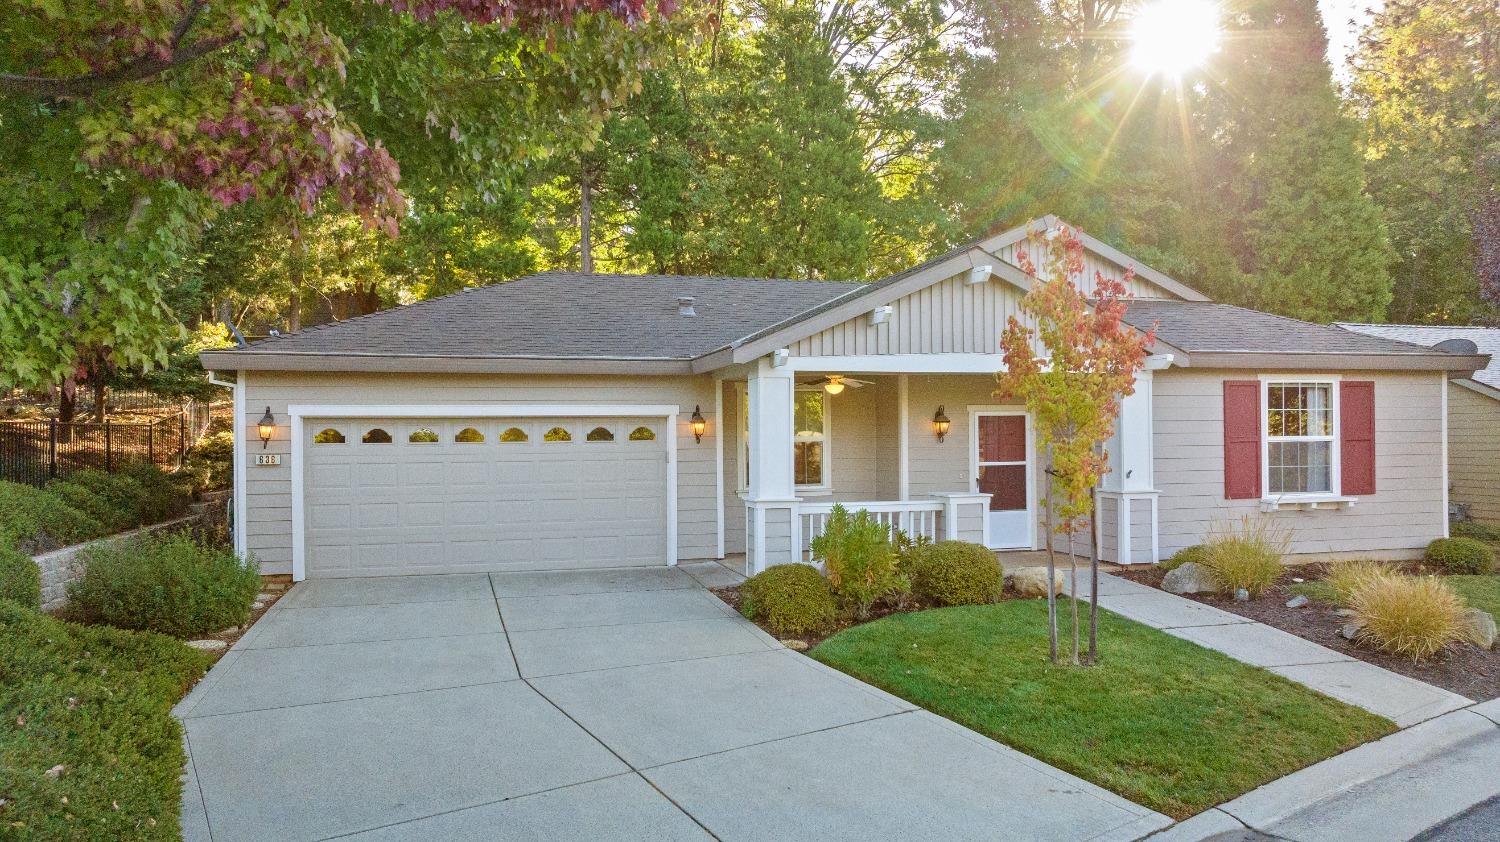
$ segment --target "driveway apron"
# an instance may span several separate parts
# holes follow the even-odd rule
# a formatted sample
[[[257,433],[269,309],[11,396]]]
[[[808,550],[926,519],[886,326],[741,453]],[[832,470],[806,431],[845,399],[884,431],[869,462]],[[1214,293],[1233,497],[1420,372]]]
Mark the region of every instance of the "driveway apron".
[[[320,580],[298,584],[233,648],[178,707],[190,755],[183,802],[183,832],[188,840],[583,840],[936,839],[1129,840],[1163,827],[1170,820],[790,651],[732,611],[698,582],[723,580],[710,564],[668,568]]]

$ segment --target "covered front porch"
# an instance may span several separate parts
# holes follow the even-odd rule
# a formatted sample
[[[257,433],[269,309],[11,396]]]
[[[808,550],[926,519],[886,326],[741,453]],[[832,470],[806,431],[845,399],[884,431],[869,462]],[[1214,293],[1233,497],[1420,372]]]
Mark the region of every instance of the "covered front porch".
[[[999,552],[1039,550],[1046,545],[1042,506],[1044,471],[1030,418],[1024,408],[996,393],[997,354],[936,354],[851,357],[834,360],[773,356],[746,367],[743,380],[726,376],[719,385],[726,557],[742,556],[748,575],[775,564],[812,561],[810,542],[821,534],[834,505],[870,512],[877,520],[916,538],[978,542]],[[1143,384],[1122,413],[1122,434],[1147,441],[1135,446],[1134,462],[1109,480],[1100,495],[1100,543],[1105,559],[1124,563],[1154,561],[1155,496],[1150,487],[1149,372],[1143,372]],[[1110,453],[1125,449],[1116,438]]]

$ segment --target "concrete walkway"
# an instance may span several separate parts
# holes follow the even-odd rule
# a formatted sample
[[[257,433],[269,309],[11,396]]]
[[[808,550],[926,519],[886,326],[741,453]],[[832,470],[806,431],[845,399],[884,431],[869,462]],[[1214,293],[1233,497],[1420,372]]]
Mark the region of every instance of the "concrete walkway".
[[[1100,574],[1099,605],[1129,619],[1226,654],[1238,660],[1264,668],[1337,699],[1387,718],[1404,728],[1473,704],[1473,700],[1348,656],[1253,620],[1116,576]],[[1080,595],[1088,593],[1086,580],[1080,576]]]
[[[715,564],[672,569],[406,577],[302,582],[270,610],[179,706],[190,756],[182,816],[187,840],[261,840],[724,839],[926,839],[1131,840],[1170,824],[1159,815],[783,648],[704,589],[699,582],[731,582],[735,575]]]

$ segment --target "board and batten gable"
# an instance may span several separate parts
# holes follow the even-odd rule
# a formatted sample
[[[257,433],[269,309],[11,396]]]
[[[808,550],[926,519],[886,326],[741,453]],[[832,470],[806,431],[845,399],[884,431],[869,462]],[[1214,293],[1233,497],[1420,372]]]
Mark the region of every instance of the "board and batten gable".
[[[1290,554],[1406,558],[1418,556],[1429,541],[1444,535],[1446,522],[1442,399],[1448,382],[1440,372],[1342,372],[1342,379],[1374,382],[1375,494],[1360,496],[1348,509],[1278,510],[1265,515],[1291,531]],[[1221,370],[1169,369],[1155,372],[1153,417],[1155,485],[1159,491],[1159,536],[1161,557],[1201,542],[1213,524],[1260,514],[1260,499],[1226,499],[1224,383],[1277,375],[1291,381],[1313,379],[1313,372],[1256,372]]]
[[[1452,498],[1455,503],[1466,505],[1473,519],[1493,524],[1500,523],[1500,400],[1457,382],[1448,385],[1450,476]]]
[[[793,357],[966,353],[998,354],[1001,335],[1012,315],[1026,322],[1018,307],[1025,291],[995,275],[974,284],[968,271],[918,289],[890,303],[890,315],[878,323],[865,313],[788,344],[788,351]],[[1095,268],[1116,279],[1123,279],[1125,270],[1112,262],[1088,252],[1082,281],[1085,293],[1093,292]],[[1166,291],[1137,276],[1128,287],[1133,296],[1141,298],[1176,298]]]
[[[580,405],[617,404],[676,405],[679,409],[676,427],[677,467],[677,554],[680,561],[715,557],[717,553],[716,468],[714,436],[719,436],[720,422],[714,415],[714,379],[702,376],[398,374],[243,371],[243,399],[237,433],[246,458],[244,519],[245,547],[260,562],[262,573],[292,573],[292,473],[306,466],[293,464],[288,408],[295,405],[385,406],[535,404]],[[268,409],[278,421],[273,439],[263,449],[256,423]],[[689,419],[695,407],[700,407],[709,422],[701,443],[694,440]],[[281,465],[257,467],[253,463],[255,454],[281,454]]]

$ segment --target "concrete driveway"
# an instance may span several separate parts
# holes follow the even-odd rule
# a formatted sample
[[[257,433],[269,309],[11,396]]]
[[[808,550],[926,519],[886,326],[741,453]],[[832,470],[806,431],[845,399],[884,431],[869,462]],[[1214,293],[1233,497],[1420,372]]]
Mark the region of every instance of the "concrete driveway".
[[[1169,823],[1167,819],[783,648],[704,589],[698,579],[729,574],[713,564],[677,568],[322,580],[299,583],[239,642],[180,705],[190,757],[182,818],[187,840],[263,840],[726,839],[1134,839]]]

